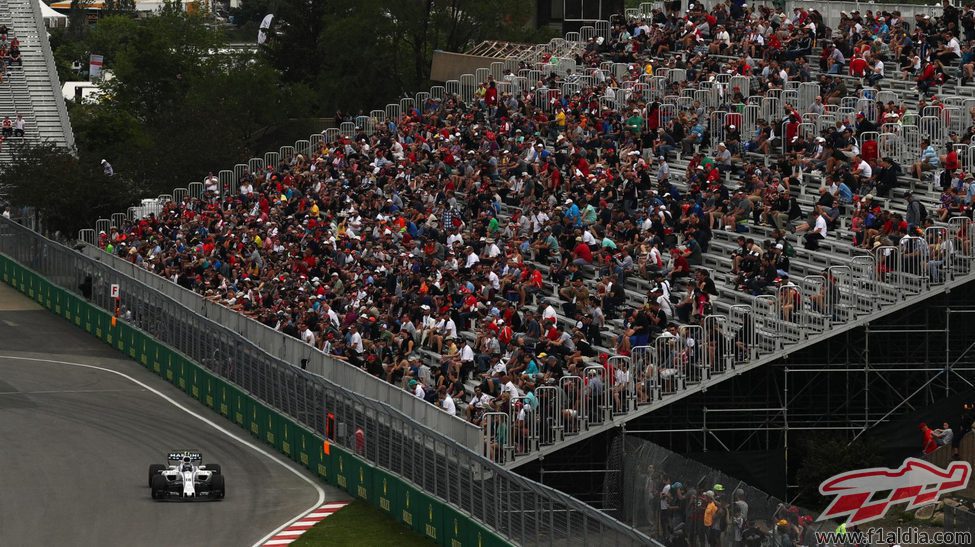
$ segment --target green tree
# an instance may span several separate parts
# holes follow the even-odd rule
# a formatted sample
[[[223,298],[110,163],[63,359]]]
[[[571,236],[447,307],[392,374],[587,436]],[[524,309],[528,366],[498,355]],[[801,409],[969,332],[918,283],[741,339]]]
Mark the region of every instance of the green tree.
[[[429,87],[430,67],[434,50],[460,51],[484,39],[521,41],[536,35],[530,26],[531,3],[515,0],[409,0],[398,2],[383,0],[332,0],[328,2],[310,2],[306,0],[278,0],[274,31],[265,51],[273,66],[279,67],[289,81],[305,82],[321,91],[321,111],[326,112],[336,108],[347,110],[368,110],[381,107],[405,92],[411,94]]]
[[[320,66],[324,61],[321,55],[320,41],[326,28],[326,18],[332,11],[331,2],[310,0],[280,0],[270,12],[275,14],[271,37],[264,49],[273,66],[279,69],[288,81],[310,83],[316,81],[320,73]],[[349,50],[342,50],[343,55]]]
[[[113,213],[122,211],[136,199],[144,195],[144,189],[121,177],[105,177],[98,159],[77,157],[66,150],[50,144],[25,144],[14,146],[12,160],[0,172],[0,191],[8,201],[19,206],[33,207],[44,220],[44,224],[50,230],[72,235],[82,228],[90,228],[98,218],[107,218]]]
[[[227,52],[221,31],[211,28],[203,17],[172,10],[141,20],[123,16],[105,17],[78,42],[65,42],[58,55],[84,56],[99,52],[115,77],[101,84],[105,97],[97,104],[73,105],[70,111],[80,153],[108,159],[119,173],[147,183],[153,193],[167,192],[203,177],[209,171],[230,166],[251,156],[250,144],[263,129],[299,111],[309,96],[306,85],[283,85],[279,73],[262,58]]]
[[[134,13],[135,7],[135,0],[105,0],[102,10],[103,14],[113,14]]]

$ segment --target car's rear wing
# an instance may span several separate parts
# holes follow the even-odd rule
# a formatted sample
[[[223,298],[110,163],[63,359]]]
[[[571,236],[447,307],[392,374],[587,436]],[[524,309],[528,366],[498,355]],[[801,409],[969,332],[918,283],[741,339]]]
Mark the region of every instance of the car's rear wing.
[[[167,457],[168,461],[182,461],[183,459],[188,457],[193,462],[202,462],[202,453],[197,451],[183,450],[174,450],[169,453]]]

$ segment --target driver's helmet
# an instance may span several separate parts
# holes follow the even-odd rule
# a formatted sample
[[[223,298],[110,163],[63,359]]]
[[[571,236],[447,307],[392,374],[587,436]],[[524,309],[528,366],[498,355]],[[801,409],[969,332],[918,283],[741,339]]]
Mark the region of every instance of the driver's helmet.
[[[183,459],[182,470],[185,471],[192,471],[192,466],[191,461],[189,457],[184,457]]]

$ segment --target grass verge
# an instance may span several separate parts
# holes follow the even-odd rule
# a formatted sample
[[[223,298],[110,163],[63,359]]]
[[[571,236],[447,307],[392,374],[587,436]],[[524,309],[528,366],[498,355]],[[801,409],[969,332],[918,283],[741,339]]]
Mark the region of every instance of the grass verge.
[[[373,547],[395,546],[400,547],[428,547],[434,543],[392,519],[387,515],[363,501],[357,500],[323,520],[300,536],[290,547],[319,547],[323,546],[336,547],[342,546]]]

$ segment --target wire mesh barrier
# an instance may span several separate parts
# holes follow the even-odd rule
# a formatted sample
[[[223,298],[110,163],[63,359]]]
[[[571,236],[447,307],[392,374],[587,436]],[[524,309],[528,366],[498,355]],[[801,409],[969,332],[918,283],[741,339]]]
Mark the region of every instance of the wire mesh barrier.
[[[334,427],[329,427],[329,438],[373,464],[398,475],[490,527],[515,544],[529,545],[565,542],[573,544],[646,545],[651,541],[644,535],[580,501],[510,472],[478,453],[383,402],[357,392],[273,356],[234,330],[233,325],[221,324],[161,292],[98,261],[0,217],[0,252],[57,285],[86,296],[93,305],[108,311],[116,307],[109,290],[112,284],[120,284],[120,317],[232,383],[282,413],[325,437],[327,414],[334,417]],[[513,449],[512,438],[529,443],[536,435],[529,429],[510,435],[510,415],[501,413],[492,422],[495,443],[484,451],[498,453]],[[365,443],[355,437],[361,430]]]
[[[733,546],[742,544],[742,532],[749,528],[759,531],[766,539],[765,545],[774,545],[776,539],[769,533],[780,518],[796,524],[802,515],[818,516],[812,513],[792,506],[732,476],[680,455],[652,442],[629,435],[616,437],[609,453],[619,455],[622,473],[606,473],[606,492],[621,492],[617,499],[607,499],[606,504],[616,510],[620,519],[667,544],[680,535],[684,541],[677,544]],[[728,518],[715,543],[706,539],[707,532],[703,519],[705,506],[704,493],[713,492],[718,503],[728,508]],[[815,531],[833,531],[835,524],[828,522],[813,524],[805,533],[812,537]]]
[[[975,513],[961,506],[951,506],[946,504],[943,506],[944,518],[944,530],[949,532],[958,531],[963,531],[970,532],[975,531]]]

